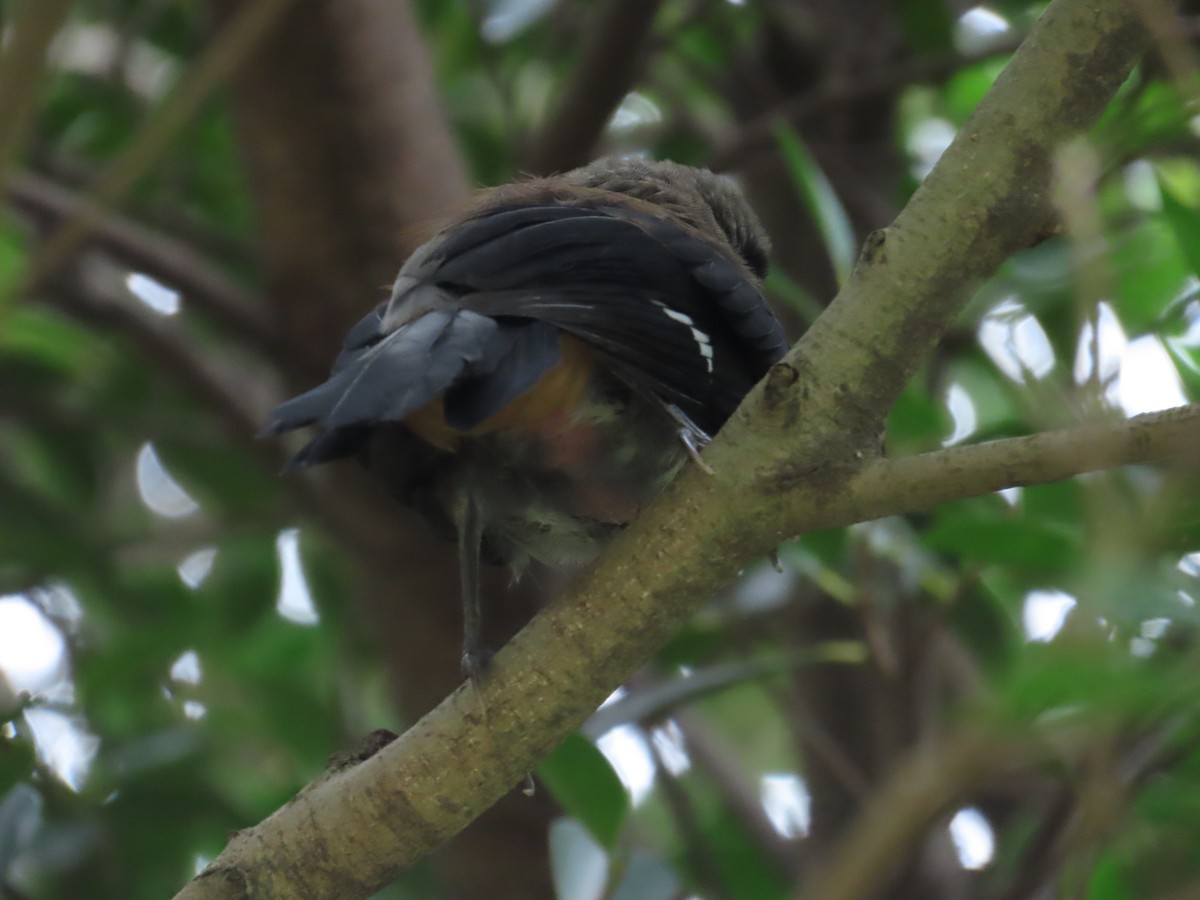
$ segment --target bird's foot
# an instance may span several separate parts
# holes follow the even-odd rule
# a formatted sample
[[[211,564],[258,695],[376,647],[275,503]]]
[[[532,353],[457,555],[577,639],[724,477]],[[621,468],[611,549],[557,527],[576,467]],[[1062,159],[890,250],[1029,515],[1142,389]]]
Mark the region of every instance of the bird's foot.
[[[684,411],[674,404],[666,404],[665,408],[668,413],[675,421],[678,427],[677,434],[692,460],[707,474],[716,475],[715,471],[701,456],[702,451],[712,440],[711,436],[691,420]]]
[[[482,681],[491,664],[494,653],[488,648],[480,645],[466,647],[461,658],[461,671],[464,678],[469,684],[478,700],[482,717],[486,721],[488,717],[488,711],[482,689]]]
[[[716,471],[703,458],[701,454],[703,449],[712,440],[703,432],[685,427],[680,429],[679,434],[680,439],[692,459],[700,469],[709,475],[715,475]]]
[[[490,648],[481,645],[465,647],[461,659],[461,672],[464,678],[478,688],[491,665],[495,653]]]

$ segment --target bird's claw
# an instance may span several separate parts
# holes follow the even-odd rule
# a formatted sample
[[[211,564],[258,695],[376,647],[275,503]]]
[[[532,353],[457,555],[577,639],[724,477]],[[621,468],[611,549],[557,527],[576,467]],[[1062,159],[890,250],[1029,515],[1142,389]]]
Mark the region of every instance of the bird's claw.
[[[494,652],[484,646],[464,648],[460,664],[463,677],[477,687],[490,667]]]

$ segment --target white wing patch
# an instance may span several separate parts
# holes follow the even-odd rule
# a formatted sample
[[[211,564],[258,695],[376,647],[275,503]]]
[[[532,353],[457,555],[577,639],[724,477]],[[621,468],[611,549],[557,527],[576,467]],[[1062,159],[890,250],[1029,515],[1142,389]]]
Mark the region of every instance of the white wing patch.
[[[671,308],[662,302],[655,299],[654,303],[659,306],[669,318],[684,325],[690,329],[691,334],[697,345],[699,352],[706,364],[707,372],[711,374],[714,370],[713,357],[713,348],[709,336],[704,332],[696,327],[694,321],[686,314]]]

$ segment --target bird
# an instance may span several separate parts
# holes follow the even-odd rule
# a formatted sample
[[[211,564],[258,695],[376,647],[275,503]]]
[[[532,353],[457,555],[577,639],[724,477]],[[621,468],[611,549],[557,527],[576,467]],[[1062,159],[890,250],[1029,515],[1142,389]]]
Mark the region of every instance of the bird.
[[[482,677],[492,656],[484,643],[480,575],[483,563],[508,565],[518,573],[534,561],[557,567],[587,562],[673,479],[690,457],[707,470],[701,451],[752,387],[788,350],[784,330],[762,296],[770,246],[762,225],[733,180],[701,168],[634,157],[608,157],[559,175],[526,179],[483,191],[403,262],[389,295],[350,329],[327,381],[275,407],[265,432],[274,435],[311,426],[316,434],[290,459],[289,470],[355,456],[400,503],[414,509],[434,530],[457,542],[464,627],[462,671],[472,681]]]

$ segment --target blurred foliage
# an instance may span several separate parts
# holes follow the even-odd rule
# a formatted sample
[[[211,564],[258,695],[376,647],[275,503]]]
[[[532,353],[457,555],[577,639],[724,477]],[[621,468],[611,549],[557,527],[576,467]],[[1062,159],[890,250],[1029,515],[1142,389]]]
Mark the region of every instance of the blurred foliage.
[[[563,896],[779,898],[820,856],[807,840],[832,770],[872,785],[916,739],[969,719],[1034,734],[1049,726],[1092,734],[1097,760],[1068,759],[972,797],[993,828],[995,856],[944,896],[997,896],[1029,877],[1042,893],[1105,900],[1152,898],[1200,884],[1200,642],[1200,476],[1196,471],[1138,468],[953,503],[932,513],[804,536],[781,549],[784,571],[756,570],[710,605],[628,689],[632,697],[656,697],[596,744],[577,735],[545,762],[537,777],[584,828],[556,831],[551,845]],[[382,664],[347,607],[347,561],[299,517],[295,500],[250,442],[234,440],[205,403],[119,323],[83,319],[48,286],[27,297],[15,289],[42,235],[28,217],[11,210],[0,224],[0,775],[0,883],[5,897],[155,898],[168,896],[223,847],[227,833],[264,817],[371,728],[404,725],[388,694]],[[1090,140],[1098,171],[1085,215],[1098,238],[1085,246],[1069,231],[1013,259],[984,289],[891,413],[886,448],[900,455],[1200,399],[1200,177],[1190,100],[1151,63],[1134,76]],[[79,2],[44,92],[23,167],[70,185],[87,184],[123,146],[211,37],[205,4],[140,0]],[[418,6],[448,113],[475,180],[494,184],[518,173],[523,146],[573,62],[588,4],[565,1],[420,2]],[[800,3],[676,3],[664,4],[647,70],[604,137],[607,151],[637,150],[701,165],[738,126],[729,93],[768,33],[792,29]],[[217,98],[138,184],[122,213],[185,241],[253,288],[253,211],[226,99]],[[894,12],[912,58],[974,53],[939,83],[896,84],[897,199],[904,200],[1004,66],[980,51],[991,30],[1023,31],[1039,8],[1016,2],[993,4],[988,20],[954,17],[940,1],[906,0]],[[813,131],[779,129],[776,145],[793,179],[777,189],[798,194],[841,274],[847,266],[847,214],[807,143]],[[878,745],[820,749],[821,690],[825,707],[843,705]],[[1073,814],[1100,782],[1118,795],[1088,826],[1046,836],[1058,794]],[[818,636],[837,651],[795,653],[809,637],[804,611],[823,602],[844,617],[844,634]],[[228,354],[183,295],[176,323],[216,360]],[[810,319],[817,303],[804,286],[773,275],[772,291]],[[424,868],[380,896],[438,896]],[[314,610],[294,605],[304,592],[284,530],[295,527]],[[108,263],[122,304],[140,307],[121,266]],[[267,360],[249,360],[250,381],[277,382]]]

